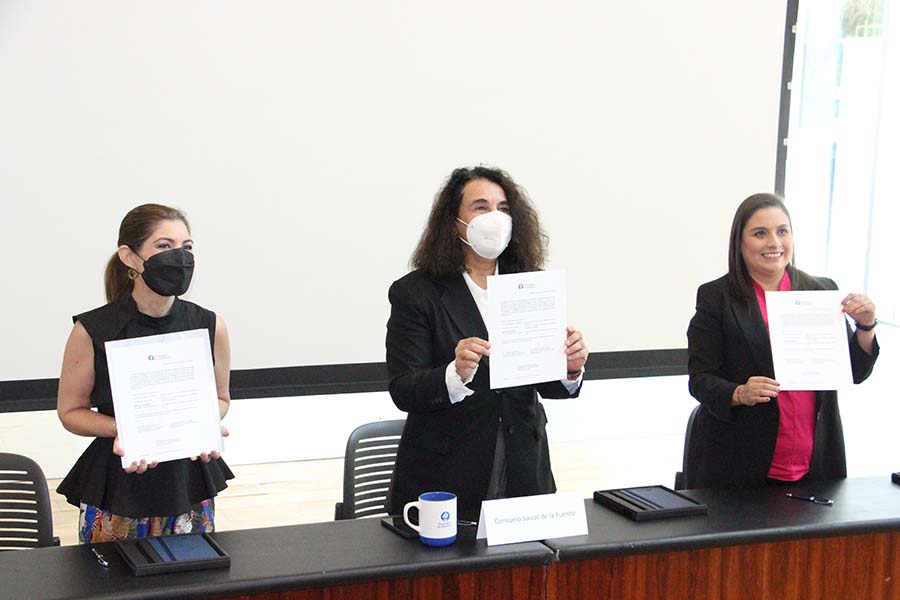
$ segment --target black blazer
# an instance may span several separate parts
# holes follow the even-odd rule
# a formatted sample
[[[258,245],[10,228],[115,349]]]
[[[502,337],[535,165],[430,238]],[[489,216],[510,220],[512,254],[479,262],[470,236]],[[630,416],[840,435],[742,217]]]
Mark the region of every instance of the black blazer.
[[[391,513],[399,513],[406,502],[413,501],[424,491],[448,491],[457,494],[460,518],[477,520],[490,480],[498,429],[501,424],[506,446],[508,497],[555,492],[545,431],[546,415],[537,397],[538,391],[544,398],[567,398],[571,395],[560,381],[493,391],[489,388],[489,360],[483,360],[468,387],[476,392],[455,405],[450,402],[445,381],[446,366],[455,360],[455,349],[459,340],[469,337],[488,338],[487,331],[473,298],[461,274],[447,279],[433,279],[420,271],[413,271],[394,283],[389,290],[391,313],[387,324],[386,357],[390,379],[389,390],[394,403],[408,415],[399,447],[391,490]]]
[[[696,310],[688,329],[688,363],[690,392],[703,406],[697,416],[688,453],[689,467],[685,483],[688,488],[717,487],[754,487],[764,485],[774,453],[779,421],[778,399],[751,406],[731,407],[734,389],[752,376],[775,377],[769,337],[755,297],[748,303],[731,295],[727,275],[698,288]],[[841,421],[835,391],[818,391],[816,395],[816,421],[813,453],[808,478],[815,480],[846,478],[846,462]],[[862,350],[848,326],[851,360],[854,383],[862,382],[869,376],[878,354],[877,340],[871,356]],[[792,279],[792,290],[836,290],[836,284],[830,279],[813,277],[798,270]]]

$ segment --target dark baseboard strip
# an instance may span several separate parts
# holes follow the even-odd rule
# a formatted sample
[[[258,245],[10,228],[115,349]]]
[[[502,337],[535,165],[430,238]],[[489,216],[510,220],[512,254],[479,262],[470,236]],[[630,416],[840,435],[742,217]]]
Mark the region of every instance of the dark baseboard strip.
[[[333,394],[379,391],[387,390],[388,375],[385,363],[356,363],[352,364],[324,365],[241,370],[231,371],[231,391],[233,399],[242,399]]]
[[[601,352],[591,353],[586,366],[585,379],[589,380],[610,379],[617,379],[682,375],[687,374],[687,349],[676,349],[645,350],[637,351]]]
[[[232,398],[236,400],[260,398],[339,394],[384,391],[388,390],[388,376],[385,363],[344,364],[238,370],[232,371],[231,382]],[[586,367],[585,379],[592,380],[682,375],[687,373],[687,349],[664,349],[660,350],[605,352],[592,353]],[[37,379],[33,380],[0,381],[0,413],[48,410],[55,410],[58,379]]]

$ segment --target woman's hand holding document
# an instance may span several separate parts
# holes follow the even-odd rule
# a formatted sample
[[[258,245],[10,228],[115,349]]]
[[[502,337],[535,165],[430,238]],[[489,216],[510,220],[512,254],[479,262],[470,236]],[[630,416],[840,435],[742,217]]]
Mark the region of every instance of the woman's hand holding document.
[[[837,390],[853,383],[847,335],[847,324],[842,308],[843,291],[793,291],[765,292],[769,323],[769,330],[775,375],[781,390]]]
[[[487,277],[488,303],[488,329],[491,346],[490,367],[490,388],[495,389],[566,379],[566,297],[565,274],[561,269],[491,276]]]
[[[127,469],[144,461],[149,464],[184,458],[209,457],[223,451],[223,431],[220,421],[215,379],[208,332],[204,329],[107,342],[106,346],[119,446],[123,451],[122,466]]]

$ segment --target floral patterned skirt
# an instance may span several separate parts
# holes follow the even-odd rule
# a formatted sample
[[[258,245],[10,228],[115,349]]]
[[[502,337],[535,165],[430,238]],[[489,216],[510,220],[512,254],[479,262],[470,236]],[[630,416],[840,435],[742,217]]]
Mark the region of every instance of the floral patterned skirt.
[[[161,517],[140,517],[136,518],[117,515],[84,503],[80,503],[79,528],[79,543],[88,544],[132,538],[140,538],[198,532],[214,532],[214,499],[207,499],[191,507],[191,512],[175,516]]]

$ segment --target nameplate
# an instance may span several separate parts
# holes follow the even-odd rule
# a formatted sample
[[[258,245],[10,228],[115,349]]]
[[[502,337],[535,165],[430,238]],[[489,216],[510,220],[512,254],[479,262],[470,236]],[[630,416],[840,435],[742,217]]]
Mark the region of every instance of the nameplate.
[[[549,539],[588,534],[584,499],[576,494],[568,493],[560,493],[483,501],[476,539],[486,539],[489,546]]]

